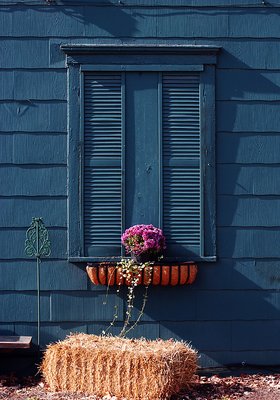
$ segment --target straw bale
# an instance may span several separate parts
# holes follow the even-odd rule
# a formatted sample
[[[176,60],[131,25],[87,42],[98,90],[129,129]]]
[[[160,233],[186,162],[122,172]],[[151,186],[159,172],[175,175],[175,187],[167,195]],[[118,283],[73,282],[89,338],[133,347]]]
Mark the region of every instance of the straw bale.
[[[185,343],[173,340],[164,341],[164,340],[149,341],[145,339],[131,339],[108,336],[99,336],[83,334],[69,335],[64,341],[49,345],[44,356],[41,368],[45,380],[51,391],[60,391],[76,393],[94,394],[101,397],[108,395],[115,396],[119,399],[136,400],[149,400],[166,399],[179,391],[184,387],[188,386],[197,367],[197,352]]]

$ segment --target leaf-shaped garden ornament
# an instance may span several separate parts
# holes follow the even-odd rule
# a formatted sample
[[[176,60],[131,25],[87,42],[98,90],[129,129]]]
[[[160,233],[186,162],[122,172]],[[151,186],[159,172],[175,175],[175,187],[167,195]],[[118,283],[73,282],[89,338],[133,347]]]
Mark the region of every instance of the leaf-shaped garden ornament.
[[[46,257],[50,256],[51,252],[51,247],[48,235],[48,232],[41,218],[32,218],[32,222],[26,233],[25,248],[25,252],[27,256],[32,257],[40,258],[41,257]]]
[[[51,252],[51,246],[50,241],[48,236],[48,232],[41,218],[37,218],[33,217],[32,222],[26,233],[25,248],[25,254],[30,257],[35,257],[37,266],[37,313],[38,317],[37,326],[37,343],[40,350],[40,271],[41,257],[46,257],[50,256]]]

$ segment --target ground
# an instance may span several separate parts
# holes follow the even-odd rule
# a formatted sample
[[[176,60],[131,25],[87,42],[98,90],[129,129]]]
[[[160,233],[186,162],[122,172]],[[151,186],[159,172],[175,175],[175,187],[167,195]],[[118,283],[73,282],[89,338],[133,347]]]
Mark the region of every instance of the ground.
[[[203,374],[203,372],[196,376],[191,388],[177,396],[173,396],[171,400],[280,400],[280,373],[276,373],[275,371],[265,371],[266,373],[247,373],[233,371],[236,376],[224,376],[216,374]],[[13,400],[101,400],[94,396],[89,396],[73,394],[71,395],[63,393],[50,393],[47,387],[39,377],[31,377],[19,378],[12,375],[8,376],[0,376],[0,400],[8,399]],[[102,400],[120,400],[115,397],[106,396]]]

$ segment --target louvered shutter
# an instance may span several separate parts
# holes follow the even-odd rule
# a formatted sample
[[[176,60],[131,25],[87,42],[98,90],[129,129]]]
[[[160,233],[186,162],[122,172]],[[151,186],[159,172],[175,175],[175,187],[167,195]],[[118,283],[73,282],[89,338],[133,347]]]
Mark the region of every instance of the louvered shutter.
[[[122,174],[121,170],[122,128],[122,80],[121,73],[85,73],[84,78],[84,177],[83,188],[84,192],[83,199],[84,248],[86,256],[111,256],[120,255],[121,249],[120,238],[122,231]]]
[[[200,143],[200,110],[199,87],[199,74],[180,74],[162,73],[162,99],[163,159],[163,227],[167,240],[167,249],[168,255],[176,256],[199,254],[201,241],[201,212]]]

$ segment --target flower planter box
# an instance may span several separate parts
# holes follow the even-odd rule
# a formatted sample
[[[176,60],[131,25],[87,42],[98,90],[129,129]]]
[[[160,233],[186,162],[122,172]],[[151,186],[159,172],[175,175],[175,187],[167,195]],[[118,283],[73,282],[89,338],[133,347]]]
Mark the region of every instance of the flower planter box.
[[[142,285],[146,286],[150,284],[152,285],[171,286],[192,284],[195,280],[197,273],[197,265],[193,262],[185,262],[180,264],[168,265],[163,265],[157,264],[150,267],[145,267],[140,273],[139,281],[138,285]],[[130,285],[130,279],[122,277],[122,269],[111,263],[103,263],[99,264],[88,264],[86,268],[87,273],[92,283],[96,285],[105,285],[109,286],[118,285]]]

